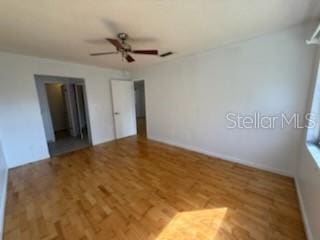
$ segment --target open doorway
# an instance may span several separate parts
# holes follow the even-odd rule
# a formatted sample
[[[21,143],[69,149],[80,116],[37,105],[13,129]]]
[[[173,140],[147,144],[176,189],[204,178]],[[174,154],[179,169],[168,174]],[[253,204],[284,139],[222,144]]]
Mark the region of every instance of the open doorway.
[[[84,80],[82,79],[36,75],[35,77],[41,111],[49,150],[51,156],[56,156],[90,146],[91,141],[90,134],[90,129]]]
[[[147,137],[146,122],[145,93],[145,87],[144,80],[139,80],[141,81],[136,81],[134,82],[135,96],[135,105],[136,113],[137,131],[137,135],[143,137]]]

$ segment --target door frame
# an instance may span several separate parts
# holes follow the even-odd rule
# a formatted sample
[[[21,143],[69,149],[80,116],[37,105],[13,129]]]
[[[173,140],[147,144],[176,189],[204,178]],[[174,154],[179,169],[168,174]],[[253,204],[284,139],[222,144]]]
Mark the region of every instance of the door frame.
[[[35,79],[38,97],[38,101],[40,106],[40,110],[42,118],[43,126],[45,133],[47,142],[55,142],[55,137],[51,113],[49,105],[48,97],[45,84],[50,83],[54,83],[43,79],[41,79],[37,76],[35,76]]]
[[[55,83],[66,84],[68,89],[70,84],[81,85],[83,89],[85,113],[87,122],[88,140],[89,144],[92,145],[92,137],[90,120],[87,94],[86,90],[85,79],[81,78],[77,78],[61,76],[45,75],[36,74],[34,75],[37,91],[38,97],[38,101],[40,106],[44,130],[46,134],[46,136],[49,135],[49,140],[47,137],[47,142],[52,142],[51,139],[55,141],[55,137],[50,109],[48,101],[48,98],[45,86],[45,84]],[[46,119],[45,120],[42,111],[47,111]],[[47,124],[47,130],[45,124]],[[44,122],[47,121],[47,123]]]
[[[83,83],[79,83],[79,82],[74,84],[75,89],[75,93],[76,103],[78,110],[78,115],[80,132],[81,140],[83,137],[83,127],[82,129],[83,123],[86,123],[88,129],[88,124],[87,124],[89,120],[88,116],[88,112],[85,98],[85,87]],[[79,97],[79,87],[81,87],[83,102],[83,110],[82,108],[80,113],[80,107],[78,106],[82,105],[79,103],[82,101]],[[85,122],[82,122],[82,119],[81,114],[82,116],[82,111],[84,111],[85,118]]]
[[[83,91],[82,85],[75,84],[73,85],[74,87],[75,98],[77,111],[78,122],[79,126],[80,138],[83,139],[83,131],[82,124],[83,126],[81,115],[83,114],[80,111],[82,111],[82,109],[80,110],[80,103],[79,94],[78,90],[79,91],[78,87],[81,86],[82,93]]]
[[[139,82],[143,81],[144,83],[144,92],[145,108],[145,120],[146,134],[145,138],[148,139],[148,121],[147,112],[148,114],[147,107],[147,89],[146,85],[147,85],[145,80],[143,79],[136,79],[132,81],[135,82]]]

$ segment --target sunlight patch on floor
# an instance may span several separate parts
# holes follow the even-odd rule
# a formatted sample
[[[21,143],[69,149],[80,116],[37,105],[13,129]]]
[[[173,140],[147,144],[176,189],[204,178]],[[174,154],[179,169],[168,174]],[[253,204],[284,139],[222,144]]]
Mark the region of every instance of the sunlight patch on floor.
[[[217,209],[200,210],[196,211],[184,212],[178,213],[170,222],[159,235],[156,240],[174,240],[185,239],[192,240],[201,239],[210,240],[214,240],[218,232],[222,222],[228,209],[226,208],[215,208]]]

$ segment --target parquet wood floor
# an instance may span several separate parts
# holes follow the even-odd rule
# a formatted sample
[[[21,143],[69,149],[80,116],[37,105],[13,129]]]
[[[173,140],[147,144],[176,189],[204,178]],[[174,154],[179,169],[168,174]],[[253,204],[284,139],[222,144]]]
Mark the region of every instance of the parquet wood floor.
[[[10,170],[5,223],[5,240],[71,239],[92,240],[108,239],[131,240],[139,239],[146,240],[176,240],[185,239],[189,240],[200,239],[210,240],[219,239],[258,239],[301,240],[305,237],[293,179],[217,159],[193,152],[140,138],[131,137],[104,144]]]

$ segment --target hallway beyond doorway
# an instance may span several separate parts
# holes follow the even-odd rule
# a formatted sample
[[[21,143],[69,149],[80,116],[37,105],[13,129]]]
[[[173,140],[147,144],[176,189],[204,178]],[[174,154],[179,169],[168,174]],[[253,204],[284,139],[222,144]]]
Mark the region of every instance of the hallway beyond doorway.
[[[51,157],[56,156],[90,146],[91,141],[90,128],[88,114],[85,84],[83,79],[49,76],[43,76],[35,75],[40,105],[42,111],[42,115],[44,127],[46,134],[49,152]]]
[[[85,133],[82,139],[77,137],[70,136],[70,134],[65,130],[57,132],[56,133],[56,141],[54,142],[49,142],[48,145],[50,156],[58,156],[66,153],[75,151],[80,149],[85,148],[90,146],[87,133]]]
[[[135,97],[136,119],[137,127],[137,135],[141,137],[147,137],[146,117],[145,97],[145,87],[144,80],[134,81]]]

